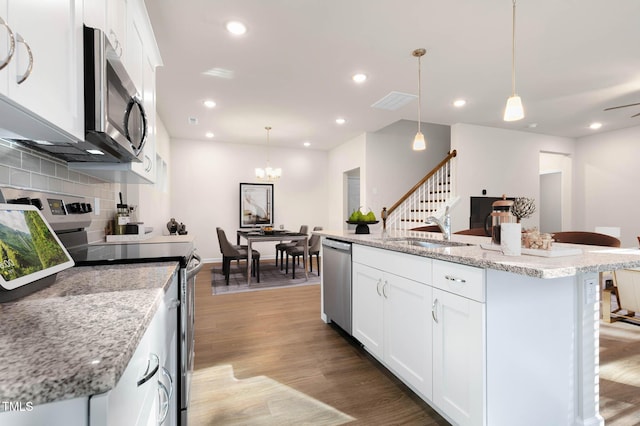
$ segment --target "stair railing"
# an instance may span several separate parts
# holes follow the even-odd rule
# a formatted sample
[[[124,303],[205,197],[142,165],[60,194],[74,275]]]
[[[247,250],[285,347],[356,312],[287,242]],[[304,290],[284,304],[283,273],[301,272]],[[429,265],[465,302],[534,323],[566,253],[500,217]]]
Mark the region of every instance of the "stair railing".
[[[455,187],[453,180],[455,175],[452,160],[457,155],[457,151],[453,150],[432,170],[426,175],[395,203],[389,208],[384,207],[380,216],[383,220],[383,228],[388,229],[409,229],[424,224],[427,217],[437,215],[439,211],[443,211],[446,204],[451,200],[456,198]]]

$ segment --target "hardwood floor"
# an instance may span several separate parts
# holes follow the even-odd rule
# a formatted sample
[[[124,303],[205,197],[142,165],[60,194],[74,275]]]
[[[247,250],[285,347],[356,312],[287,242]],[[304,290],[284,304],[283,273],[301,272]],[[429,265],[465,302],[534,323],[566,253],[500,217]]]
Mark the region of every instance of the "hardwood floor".
[[[344,336],[338,329],[320,321],[320,286],[316,285],[212,296],[210,284],[211,275],[208,269],[198,274],[196,289],[196,350],[195,366],[196,372],[215,367],[231,366],[236,379],[241,381],[264,376],[352,417],[354,425],[449,425],[446,421],[363,350],[357,342]],[[601,335],[601,411],[608,425],[623,425],[640,424],[640,326],[616,323],[603,325]],[[216,419],[216,421],[190,419],[194,426],[213,424],[283,424],[281,420],[265,421],[263,414],[258,418],[243,417],[243,421],[220,421],[226,417],[207,413],[199,413],[198,419]],[[227,408],[247,415],[244,398],[237,398],[238,407]],[[199,404],[198,410],[216,410],[206,404]],[[206,398],[215,398],[216,394],[208,389]],[[194,394],[199,389],[194,383]]]

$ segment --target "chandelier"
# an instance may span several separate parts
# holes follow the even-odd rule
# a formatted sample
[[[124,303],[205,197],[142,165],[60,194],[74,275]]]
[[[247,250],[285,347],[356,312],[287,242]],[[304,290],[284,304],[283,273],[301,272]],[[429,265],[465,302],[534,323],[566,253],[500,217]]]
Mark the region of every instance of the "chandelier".
[[[256,178],[261,181],[272,182],[277,181],[281,177],[282,173],[282,168],[274,168],[270,167],[269,158],[269,133],[272,128],[270,126],[266,126],[265,128],[267,132],[267,163],[265,168],[256,168],[255,171]]]

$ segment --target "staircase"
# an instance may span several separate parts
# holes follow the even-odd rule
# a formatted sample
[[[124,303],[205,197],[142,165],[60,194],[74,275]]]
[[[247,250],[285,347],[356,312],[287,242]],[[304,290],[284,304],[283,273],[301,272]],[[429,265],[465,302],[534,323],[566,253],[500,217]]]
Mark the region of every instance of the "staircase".
[[[458,199],[455,189],[455,172],[452,161],[458,153],[454,149],[433,169],[391,207],[383,209],[381,216],[384,220],[386,214],[386,230],[397,229],[406,230],[426,225],[426,220],[429,216],[442,217],[447,206],[452,206]]]

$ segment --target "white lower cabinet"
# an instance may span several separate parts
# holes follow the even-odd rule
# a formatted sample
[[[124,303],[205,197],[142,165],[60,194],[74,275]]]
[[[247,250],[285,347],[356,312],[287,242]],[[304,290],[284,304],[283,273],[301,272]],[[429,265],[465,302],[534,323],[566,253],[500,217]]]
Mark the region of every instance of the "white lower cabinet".
[[[485,393],[483,329],[484,307],[482,303],[438,289],[433,289],[434,320],[433,325],[433,402],[458,425],[482,425],[484,416]]]
[[[433,331],[433,401],[437,408],[452,420],[456,425],[486,425],[486,334],[485,301],[486,285],[485,270],[478,268],[437,260],[433,260],[433,298],[432,309]]]
[[[431,293],[431,287],[422,282],[416,281],[396,274],[410,275],[413,279],[421,276],[423,281],[430,277],[430,260],[422,257],[410,256],[412,262],[394,262],[390,258],[380,264],[378,255],[385,255],[390,252],[366,247],[354,246],[353,252],[354,260],[352,272],[353,276],[353,334],[365,347],[370,352],[405,382],[424,397],[431,399],[431,326],[429,318]],[[387,271],[357,262],[358,260],[376,265],[380,268],[386,267]]]
[[[366,349],[449,420],[456,425],[486,425],[486,334],[485,273],[484,269],[358,245],[353,245],[353,336],[361,342]]]

